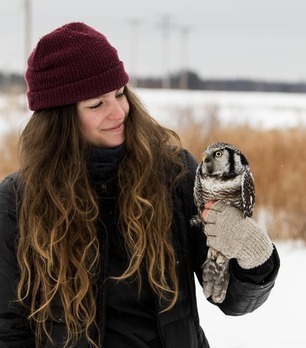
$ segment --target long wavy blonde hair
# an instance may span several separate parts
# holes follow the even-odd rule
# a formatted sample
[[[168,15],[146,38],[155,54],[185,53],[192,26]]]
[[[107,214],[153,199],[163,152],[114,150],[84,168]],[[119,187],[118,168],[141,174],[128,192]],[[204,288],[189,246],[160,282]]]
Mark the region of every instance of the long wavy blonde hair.
[[[98,201],[88,179],[86,164],[90,148],[82,136],[82,130],[77,116],[75,104],[34,113],[20,137],[20,154],[22,185],[22,198],[19,214],[19,226],[20,232],[17,255],[21,273],[17,291],[19,301],[28,305],[29,318],[35,327],[37,348],[45,338],[52,341],[50,323],[55,318],[54,303],[60,303],[67,329],[67,338],[65,347],[72,345],[84,335],[92,347],[98,347],[90,332],[95,323],[96,312],[95,287],[100,259],[96,225],[99,214]],[[145,266],[151,287],[164,305],[163,310],[168,310],[174,306],[177,300],[179,288],[176,270],[176,258],[171,238],[172,211],[171,198],[172,189],[184,172],[184,166],[179,155],[181,149],[180,140],[176,133],[161,126],[152,119],[130,88],[126,87],[125,92],[130,105],[130,110],[126,122],[126,144],[127,152],[119,167],[118,178],[119,192],[119,227],[124,237],[129,259],[128,267],[118,280],[136,276],[141,290],[141,265]]]

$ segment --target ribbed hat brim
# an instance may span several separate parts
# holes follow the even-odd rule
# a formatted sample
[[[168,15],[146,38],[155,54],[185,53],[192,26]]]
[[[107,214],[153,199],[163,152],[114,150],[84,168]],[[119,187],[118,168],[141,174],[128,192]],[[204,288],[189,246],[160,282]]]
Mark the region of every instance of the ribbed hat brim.
[[[71,83],[54,87],[49,89],[44,89],[36,91],[34,90],[28,90],[27,94],[30,110],[38,110],[72,104],[81,101],[99,96],[114,90],[120,89],[120,88],[128,83],[129,77],[123,68],[123,64],[121,61],[120,64],[114,68],[98,75],[95,75],[89,78]]]

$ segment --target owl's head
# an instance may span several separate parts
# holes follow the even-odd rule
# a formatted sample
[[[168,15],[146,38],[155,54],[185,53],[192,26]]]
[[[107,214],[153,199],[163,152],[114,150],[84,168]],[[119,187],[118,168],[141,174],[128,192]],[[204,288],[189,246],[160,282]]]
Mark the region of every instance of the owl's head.
[[[201,171],[202,175],[216,176],[229,177],[233,177],[242,173],[248,165],[248,162],[246,158],[241,152],[241,151],[234,146],[228,143],[216,142],[208,146],[204,152],[201,164]]]

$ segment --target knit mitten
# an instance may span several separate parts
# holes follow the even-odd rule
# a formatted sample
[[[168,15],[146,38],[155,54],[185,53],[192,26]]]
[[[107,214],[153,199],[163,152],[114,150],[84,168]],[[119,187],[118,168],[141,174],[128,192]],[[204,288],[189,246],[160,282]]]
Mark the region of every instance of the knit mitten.
[[[272,242],[267,234],[253,219],[244,217],[241,211],[231,206],[220,201],[219,201],[210,208],[207,216],[205,218],[205,233],[207,236],[207,245],[219,251],[229,259],[236,258],[239,265],[244,269],[250,269],[258,266],[262,264],[271,256],[273,249]]]

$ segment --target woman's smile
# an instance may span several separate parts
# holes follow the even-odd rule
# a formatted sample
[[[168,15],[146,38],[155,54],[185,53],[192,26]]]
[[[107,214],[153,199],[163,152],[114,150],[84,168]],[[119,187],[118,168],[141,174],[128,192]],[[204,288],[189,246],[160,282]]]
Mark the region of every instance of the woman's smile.
[[[118,131],[122,131],[124,128],[124,122],[121,122],[121,123],[109,128],[106,128],[100,130],[103,132]]]

